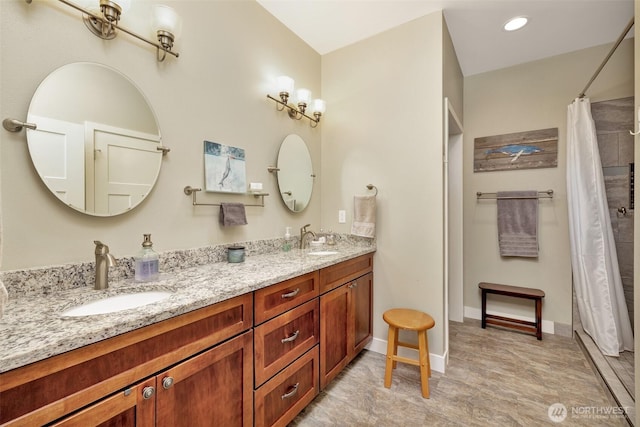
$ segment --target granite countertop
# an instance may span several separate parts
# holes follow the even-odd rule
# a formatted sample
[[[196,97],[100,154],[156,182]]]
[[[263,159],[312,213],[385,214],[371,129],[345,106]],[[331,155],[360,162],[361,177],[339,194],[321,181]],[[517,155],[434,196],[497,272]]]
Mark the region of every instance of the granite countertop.
[[[162,274],[156,282],[138,283],[128,279],[112,282],[107,290],[95,290],[91,287],[62,291],[54,294],[10,299],[0,323],[0,334],[2,341],[0,348],[0,372],[4,372],[167,319],[310,272],[375,251],[375,246],[337,245],[337,254],[321,256],[309,255],[308,251],[293,249],[289,252],[282,252],[247,256],[245,262],[234,264],[219,262]],[[150,291],[163,290],[173,293],[169,297],[159,302],[115,313],[78,317],[62,317],[61,313],[74,306],[122,293]]]

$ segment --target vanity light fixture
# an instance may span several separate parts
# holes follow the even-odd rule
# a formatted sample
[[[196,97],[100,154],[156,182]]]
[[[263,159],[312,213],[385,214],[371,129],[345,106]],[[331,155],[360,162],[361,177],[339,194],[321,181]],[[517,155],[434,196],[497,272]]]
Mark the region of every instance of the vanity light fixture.
[[[153,46],[157,48],[157,61],[162,62],[168,53],[177,58],[180,54],[172,51],[173,45],[181,30],[181,20],[174,10],[166,6],[155,6],[154,10],[153,25],[158,42],[152,41],[118,24],[122,14],[129,9],[132,0],[79,0],[83,5],[77,4],[68,0],[58,0],[58,1],[79,11],[83,14],[83,20],[88,29],[95,35],[108,41],[114,38],[119,30]],[[99,6],[99,10],[89,10],[97,6]],[[33,0],[25,0],[29,5]]]
[[[297,90],[295,99],[297,106],[289,103],[289,99],[294,91],[294,80],[287,76],[281,76],[277,78],[277,89],[280,99],[278,99],[268,94],[267,97],[277,103],[276,107],[278,111],[282,111],[286,108],[291,119],[300,120],[304,117],[310,120],[310,124],[312,128],[317,127],[321,117],[326,112],[326,104],[324,100],[315,98],[312,102],[311,92],[307,89],[301,88]],[[306,113],[309,108],[313,117]]]
[[[519,16],[512,18],[506,22],[503,26],[503,29],[508,32],[515,31],[520,29],[524,27],[528,23],[529,19],[525,16]]]

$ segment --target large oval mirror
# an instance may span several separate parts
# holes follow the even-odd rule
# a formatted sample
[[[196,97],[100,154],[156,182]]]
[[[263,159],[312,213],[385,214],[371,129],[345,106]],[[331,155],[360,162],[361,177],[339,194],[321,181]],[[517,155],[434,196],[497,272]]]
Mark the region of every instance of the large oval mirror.
[[[112,216],[127,212],[142,202],[152,189],[158,176],[162,160],[161,135],[155,115],[145,97],[133,82],[116,70],[97,63],[72,63],[53,71],[38,87],[30,104],[27,121],[37,125],[37,130],[27,130],[28,148],[34,165],[41,179],[53,194],[70,207],[87,214],[99,216]]]
[[[296,212],[301,212],[307,207],[311,198],[314,177],[311,157],[308,149],[303,139],[294,133],[286,137],[282,143],[279,150],[277,163],[278,173],[277,172],[279,190],[283,201],[289,210]]]

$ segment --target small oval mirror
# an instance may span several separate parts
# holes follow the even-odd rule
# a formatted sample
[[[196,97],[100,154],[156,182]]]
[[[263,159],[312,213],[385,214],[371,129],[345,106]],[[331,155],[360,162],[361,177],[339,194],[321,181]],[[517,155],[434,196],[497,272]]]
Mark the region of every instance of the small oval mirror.
[[[311,157],[308,149],[303,139],[299,136],[295,134],[290,134],[285,138],[280,146],[277,163],[278,171],[277,175],[280,194],[284,203],[288,209],[294,212],[302,212],[308,205],[312,194],[314,177]]]
[[[27,130],[28,147],[34,165],[41,179],[53,194],[67,205],[83,213],[98,216],[112,216],[127,212],[142,202],[154,186],[160,170],[162,158],[160,130],[154,113],[145,97],[133,82],[119,72],[109,67],[94,63],[72,63],[59,68],[44,79],[37,89],[30,103],[27,121],[37,125],[37,130]]]

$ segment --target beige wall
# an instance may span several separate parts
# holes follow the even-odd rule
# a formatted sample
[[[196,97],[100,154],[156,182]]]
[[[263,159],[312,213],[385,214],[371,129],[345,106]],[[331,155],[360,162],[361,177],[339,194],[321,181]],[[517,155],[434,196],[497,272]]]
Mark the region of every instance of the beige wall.
[[[609,50],[609,44],[500,70],[466,77],[464,91],[465,112],[464,133],[464,250],[465,268],[464,273],[465,307],[480,310],[480,294],[477,286],[478,282],[485,281],[540,288],[546,292],[543,308],[543,318],[569,327],[571,323],[572,291],[566,191],[566,108],[580,92]],[[559,128],[558,168],[473,173],[473,138],[552,127]],[[476,191],[493,192],[503,190],[554,189],[554,199],[539,201],[539,232],[540,254],[539,259],[500,258],[497,245],[496,202],[491,200],[476,201]],[[587,93],[592,102],[629,96],[633,95],[633,40],[625,40]],[[532,318],[531,304],[518,304],[504,299],[491,307],[498,311]]]
[[[172,149],[164,161],[158,183],[146,201],[132,212],[111,218],[90,217],[67,208],[48,192],[35,173],[27,150],[25,132],[13,134],[0,129],[3,235],[3,270],[93,260],[94,239],[105,241],[116,256],[131,256],[139,250],[143,233],[150,233],[158,251],[281,236],[286,225],[296,229],[309,222],[316,228],[320,225],[320,183],[318,179],[309,209],[298,215],[290,214],[279,199],[275,177],[267,172],[267,166],[276,163],[278,146],[288,133],[297,133],[303,137],[311,151],[315,170],[320,171],[320,127],[311,130],[306,120],[298,122],[289,119],[285,113],[276,112],[274,103],[265,99],[275,76],[285,74],[320,95],[320,56],[253,1],[168,1],[184,19],[183,33],[176,46],[181,58],[158,63],[153,49],[124,34],[111,41],[103,41],[89,33],[77,12],[56,2],[35,0],[30,6],[22,0],[1,1],[0,26],[0,118],[10,117],[25,120],[31,98],[39,83],[53,70],[65,64],[81,61],[99,62],[117,69],[133,80],[147,97],[158,116],[164,144]],[[183,194],[183,186],[203,186],[203,143],[206,139],[246,149],[247,181],[262,182],[271,196],[266,198],[264,208],[247,207],[248,226],[223,229],[218,225],[217,207],[192,207],[190,198]],[[146,35],[151,2],[134,2],[130,13],[123,18],[123,24]],[[201,199],[212,202],[229,201],[254,202],[254,198],[205,196]]]
[[[462,123],[464,122],[463,93],[464,83],[464,79],[457,56],[446,22],[444,22],[443,27],[443,84],[444,96],[447,97],[452,108],[457,115],[458,119]]]
[[[436,326],[429,334],[431,354],[443,354],[443,254],[442,157],[443,85],[442,80],[443,22],[441,13],[434,13],[322,57],[322,91],[331,107],[331,119],[324,124],[322,138],[322,222],[324,227],[348,233],[350,224],[338,224],[338,210],[343,208],[351,219],[354,195],[367,193],[365,185],[371,183],[378,187],[377,236],[378,249],[375,259],[374,337],[386,341],[386,326],[382,320],[382,312],[393,307],[411,307],[429,312],[436,321]]]

